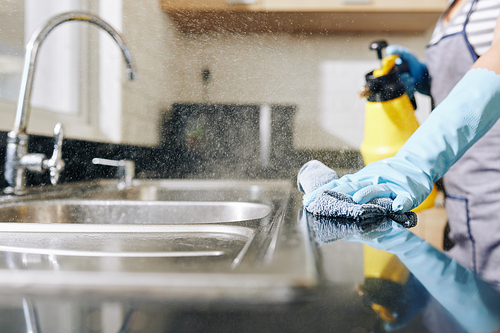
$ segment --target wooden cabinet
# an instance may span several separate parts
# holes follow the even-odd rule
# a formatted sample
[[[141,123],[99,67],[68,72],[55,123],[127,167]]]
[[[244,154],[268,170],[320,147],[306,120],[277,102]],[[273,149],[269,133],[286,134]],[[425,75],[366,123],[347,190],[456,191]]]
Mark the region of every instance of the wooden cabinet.
[[[185,32],[223,31],[240,32],[288,32],[299,33],[303,32],[324,33],[335,31],[372,31],[380,32],[395,31],[408,32],[423,31],[433,26],[447,5],[447,0],[297,0],[160,0],[161,6]]]
[[[263,0],[255,0],[256,5],[240,4],[235,4],[236,0],[232,2],[227,0],[160,0],[160,4],[162,8],[168,12],[175,11],[195,11],[199,12],[212,11],[232,11],[236,10],[241,11],[257,11],[262,10],[262,6]]]
[[[412,12],[416,11],[423,12],[441,12],[446,8],[447,0],[369,0],[365,1],[353,0],[352,1],[346,0],[260,0],[261,6],[264,10],[276,11],[325,12],[363,12],[367,13],[372,12]]]

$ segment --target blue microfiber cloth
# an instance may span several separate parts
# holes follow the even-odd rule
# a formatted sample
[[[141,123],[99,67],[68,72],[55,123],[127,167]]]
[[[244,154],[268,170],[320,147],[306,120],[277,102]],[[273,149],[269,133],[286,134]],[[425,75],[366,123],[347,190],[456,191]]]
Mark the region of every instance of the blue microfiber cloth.
[[[362,224],[366,221],[373,225],[373,221],[382,220],[389,218],[402,225],[406,228],[414,227],[417,223],[417,215],[413,212],[399,213],[392,211],[392,204],[393,200],[389,198],[377,198],[365,204],[359,204],[354,201],[351,196],[331,190],[324,190],[305,208],[314,215],[337,218],[343,218],[352,220],[358,224]],[[327,183],[338,178],[337,173],[319,161],[313,160],[305,164],[300,170],[297,179],[299,190],[306,194]]]

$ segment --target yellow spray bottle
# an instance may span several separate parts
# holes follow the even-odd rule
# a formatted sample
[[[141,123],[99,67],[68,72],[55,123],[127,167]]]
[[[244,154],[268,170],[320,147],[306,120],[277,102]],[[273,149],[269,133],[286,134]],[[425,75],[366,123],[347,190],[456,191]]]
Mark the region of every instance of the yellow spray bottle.
[[[416,106],[415,100],[411,100],[405,92],[405,88],[399,76],[409,71],[408,65],[399,56],[391,55],[382,59],[382,51],[388,44],[384,41],[379,41],[371,44],[369,49],[377,51],[378,57],[381,61],[381,67],[367,74],[365,87],[361,90],[361,96],[366,98],[364,139],[360,149],[365,165],[389,157],[394,156],[419,125],[414,113]],[[398,311],[403,310],[394,308],[389,304],[377,300],[387,293],[387,287],[393,291],[402,290],[409,276],[409,272],[396,256],[387,252],[377,250],[365,245],[364,250],[364,269],[365,281],[362,287],[371,301],[371,307],[383,321],[395,321]],[[419,206],[413,210],[417,211],[433,207],[437,191],[435,186],[430,196]]]
[[[388,44],[384,41],[379,41],[371,44],[369,49],[376,50],[381,63],[381,67],[367,74],[365,87],[361,90],[361,96],[367,98],[365,109],[365,116],[364,139],[361,145],[360,149],[365,165],[388,157],[394,156],[397,152],[418,127],[419,123],[415,116],[416,103],[414,99],[410,100],[400,79],[400,75],[409,71],[408,64],[396,55],[390,55],[382,59],[382,51]],[[437,190],[435,186],[430,196],[420,205],[413,210],[417,211],[433,207]]]

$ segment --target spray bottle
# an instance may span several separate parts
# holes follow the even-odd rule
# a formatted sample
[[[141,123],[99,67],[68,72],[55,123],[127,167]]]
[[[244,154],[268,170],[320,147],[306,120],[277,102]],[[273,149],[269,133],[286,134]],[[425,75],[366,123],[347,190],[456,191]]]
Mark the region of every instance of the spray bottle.
[[[365,165],[389,157],[394,156],[419,125],[414,113],[416,106],[414,98],[410,99],[405,92],[405,87],[401,80],[402,75],[409,75],[409,65],[397,55],[389,55],[382,59],[382,51],[388,44],[384,41],[377,41],[370,44],[370,49],[376,51],[378,58],[381,62],[381,67],[367,74],[365,87],[361,90],[360,95],[367,98],[365,109],[365,120],[364,139],[360,149]],[[378,314],[378,318],[386,322],[393,322],[406,310],[401,308],[402,294],[410,274],[408,270],[395,255],[364,245],[364,269],[365,281],[362,287],[365,297],[369,302],[372,309]],[[420,211],[434,206],[434,201],[437,194],[437,189],[435,185],[433,190],[427,199],[412,211]],[[394,296],[387,300],[386,293],[390,293]]]
[[[386,41],[371,42],[370,49],[376,51],[378,58],[381,62],[381,67],[365,75],[366,85],[362,88],[360,95],[367,98],[365,109],[365,119],[364,138],[360,150],[365,165],[388,157],[394,156],[412,134],[418,128],[419,124],[414,112],[417,106],[414,97],[410,99],[405,92],[405,88],[400,78],[410,73],[408,63],[396,55],[389,55],[382,59],[382,50],[388,45]],[[433,207],[437,191],[436,185],[426,200],[412,211],[416,212]]]

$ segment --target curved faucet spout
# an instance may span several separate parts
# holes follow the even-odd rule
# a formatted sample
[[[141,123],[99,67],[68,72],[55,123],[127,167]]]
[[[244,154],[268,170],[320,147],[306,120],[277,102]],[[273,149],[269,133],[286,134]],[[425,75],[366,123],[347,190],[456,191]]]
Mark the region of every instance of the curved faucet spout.
[[[107,23],[95,15],[83,12],[68,12],[52,17],[45,25],[41,26],[34,32],[27,45],[20,92],[17,108],[14,129],[8,133],[5,157],[4,177],[8,186],[2,191],[7,194],[21,195],[25,193],[26,177],[26,170],[39,173],[50,170],[51,176],[51,182],[55,185],[64,166],[62,158],[62,128],[60,124],[56,125],[54,151],[52,158],[48,158],[42,154],[28,154],[28,136],[26,132],[29,117],[31,93],[32,89],[36,62],[39,47],[53,29],[64,22],[73,21],[82,21],[96,25],[106,31],[118,44],[123,54],[127,67],[128,80],[136,79],[136,71],[132,56],[121,35]]]
[[[19,133],[26,133],[26,129],[29,116],[31,93],[32,89],[37,56],[39,48],[42,43],[53,29],[64,22],[73,21],[81,21],[93,24],[105,30],[116,42],[119,46],[124,56],[127,67],[127,76],[129,80],[135,80],[137,76],[134,62],[130,51],[123,38],[114,28],[97,16],[86,12],[67,12],[55,16],[48,21],[45,25],[38,27],[31,37],[26,47],[26,51],[20,93],[17,108],[14,128],[14,132]]]

